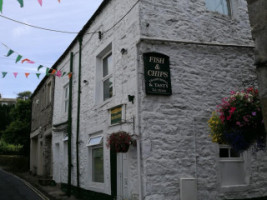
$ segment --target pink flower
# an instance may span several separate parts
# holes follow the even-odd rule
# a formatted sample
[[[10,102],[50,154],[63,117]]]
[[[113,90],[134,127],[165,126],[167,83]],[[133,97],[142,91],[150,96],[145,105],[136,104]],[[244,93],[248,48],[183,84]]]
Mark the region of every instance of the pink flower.
[[[241,127],[241,123],[238,121],[237,120],[236,125],[239,125],[237,126]]]
[[[256,112],[252,112],[252,116],[256,116]]]
[[[236,107],[231,107],[229,113],[232,114],[236,109]]]

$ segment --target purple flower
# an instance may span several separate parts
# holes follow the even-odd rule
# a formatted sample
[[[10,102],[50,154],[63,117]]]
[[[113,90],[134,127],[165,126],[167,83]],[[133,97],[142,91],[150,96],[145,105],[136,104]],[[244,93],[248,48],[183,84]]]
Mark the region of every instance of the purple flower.
[[[252,116],[256,116],[256,112],[252,112]]]

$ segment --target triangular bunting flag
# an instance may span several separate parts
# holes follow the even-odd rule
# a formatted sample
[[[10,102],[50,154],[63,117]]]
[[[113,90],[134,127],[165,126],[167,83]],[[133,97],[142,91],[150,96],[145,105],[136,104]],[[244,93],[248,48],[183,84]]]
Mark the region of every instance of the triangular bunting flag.
[[[57,77],[61,77],[61,75],[62,75],[60,70],[58,71],[57,71],[56,75]]]
[[[0,11],[2,14],[3,1],[4,0],[0,0]]]
[[[42,65],[39,65],[38,70],[38,71],[45,66]]]
[[[19,2],[21,8],[22,6],[23,8],[23,0],[16,0]]]
[[[66,72],[63,72],[62,77],[66,75]]]
[[[68,76],[70,80],[72,76],[72,72],[69,72],[68,75]]]
[[[7,54],[6,57],[7,57],[14,53],[14,51],[10,49]]]
[[[57,1],[60,3],[60,0]]]
[[[30,64],[34,64],[35,62],[28,59],[24,59],[20,62],[22,63],[26,62]]]
[[[18,55],[16,61],[16,63],[20,61],[22,57],[21,55]]]
[[[38,0],[39,3],[42,7],[42,0]]]
[[[49,72],[50,68],[46,68],[46,76],[49,76],[51,74]]]
[[[25,73],[26,78],[29,78],[27,77],[31,74],[29,73]]]
[[[16,78],[18,74],[18,72],[13,72],[14,77]]]
[[[7,74],[7,72],[2,72],[2,78],[6,78],[5,77]]]
[[[41,74],[40,73],[36,73],[37,78],[39,79],[39,78]]]
[[[54,75],[56,72],[56,70],[54,68],[51,73],[52,74]]]

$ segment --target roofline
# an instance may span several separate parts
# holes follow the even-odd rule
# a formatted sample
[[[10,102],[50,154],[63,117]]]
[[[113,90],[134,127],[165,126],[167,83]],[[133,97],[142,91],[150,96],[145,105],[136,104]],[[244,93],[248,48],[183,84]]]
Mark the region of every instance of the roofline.
[[[78,34],[73,40],[64,52],[53,65],[52,68],[52,69],[56,69],[58,64],[62,61],[71,49],[76,43],[79,39],[80,38],[83,36],[86,31],[91,25],[94,21],[97,16],[98,16],[111,0],[103,0],[103,1],[95,12],[88,21],[79,32]],[[45,82],[48,77],[46,75],[38,85],[31,96],[31,100],[32,99],[34,95],[35,96],[37,92],[42,86]]]

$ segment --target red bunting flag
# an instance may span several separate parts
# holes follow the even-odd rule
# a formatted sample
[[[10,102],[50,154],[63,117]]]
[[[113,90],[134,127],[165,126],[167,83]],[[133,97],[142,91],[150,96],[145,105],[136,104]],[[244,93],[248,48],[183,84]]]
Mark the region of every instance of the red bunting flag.
[[[29,78],[27,77],[31,74],[29,73],[25,73],[26,78]]]
[[[70,71],[68,74],[69,79],[71,79],[72,75],[72,73]]]
[[[18,74],[18,72],[13,72],[14,77],[16,78]]]
[[[56,72],[56,70],[54,68],[51,73],[52,74],[54,75]]]
[[[42,7],[42,0],[38,0],[39,3]]]
[[[24,59],[20,62],[22,63],[26,62],[30,64],[34,64],[35,62],[28,59]]]
[[[60,3],[60,0],[57,1]]]

